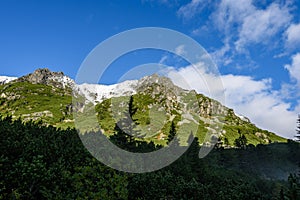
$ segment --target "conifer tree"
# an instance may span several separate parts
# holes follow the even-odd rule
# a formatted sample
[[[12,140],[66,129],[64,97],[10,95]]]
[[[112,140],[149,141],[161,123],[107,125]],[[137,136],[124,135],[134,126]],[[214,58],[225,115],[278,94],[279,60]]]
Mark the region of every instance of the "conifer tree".
[[[239,138],[235,139],[234,143],[236,147],[245,149],[248,141],[244,134],[243,133],[242,135],[240,130],[238,130],[239,136],[240,134]]]
[[[296,132],[297,130],[296,137],[295,135],[296,140],[300,142],[300,114],[298,115],[297,124],[297,129]]]
[[[176,126],[174,122],[175,121],[172,121],[169,133],[167,140],[167,144],[168,144],[175,138],[176,134]]]
[[[132,118],[135,113],[136,113],[137,109],[134,105],[133,100],[134,102],[133,96],[130,96],[130,99],[128,105],[128,109],[130,117]]]

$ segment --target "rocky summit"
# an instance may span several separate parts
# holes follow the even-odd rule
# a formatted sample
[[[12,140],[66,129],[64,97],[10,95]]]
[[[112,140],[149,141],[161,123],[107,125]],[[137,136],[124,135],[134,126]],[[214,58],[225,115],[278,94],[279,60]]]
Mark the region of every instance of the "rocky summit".
[[[29,82],[35,84],[42,84],[49,85],[63,89],[67,87],[73,87],[74,85],[74,81],[70,78],[66,76],[65,76],[63,72],[52,72],[47,68],[40,68],[29,74],[21,77],[13,81],[16,82]]]

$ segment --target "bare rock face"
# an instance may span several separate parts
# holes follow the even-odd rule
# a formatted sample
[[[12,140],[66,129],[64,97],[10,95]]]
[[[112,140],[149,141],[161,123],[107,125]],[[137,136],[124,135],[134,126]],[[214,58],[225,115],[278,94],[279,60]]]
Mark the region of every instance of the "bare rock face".
[[[152,98],[157,100],[158,102],[162,102],[166,107],[169,110],[173,109],[174,107],[178,107],[179,104],[178,99],[182,94],[182,93],[187,92],[186,91],[179,87],[173,84],[173,82],[169,78],[157,75],[158,74],[154,74],[150,76],[146,76],[139,80],[136,86],[136,91],[141,93],[144,94],[149,94]]]
[[[138,81],[136,88],[137,92],[140,92],[146,94],[150,94],[152,98],[156,99],[160,102],[164,102],[167,108],[171,109],[178,108],[183,104],[188,102],[182,102],[183,96],[188,95],[192,96],[191,99],[195,101],[193,106],[189,109],[191,109],[201,116],[206,117],[214,115],[225,115],[227,112],[227,108],[218,102],[206,97],[202,95],[197,95],[196,91],[191,91],[185,90],[173,84],[172,80],[166,77],[160,76],[156,74],[152,74],[154,75],[144,77]]]
[[[29,82],[35,84],[41,84],[50,85],[55,87],[65,89],[63,88],[69,87],[73,87],[74,85],[74,81],[68,77],[63,74],[65,73],[61,72],[52,72],[47,68],[40,68],[29,74],[21,77],[14,81],[17,82]]]
[[[172,91],[172,93],[176,95],[180,95],[180,94],[185,91],[181,88],[173,84],[173,82],[169,78],[157,75],[158,74],[154,74],[150,76],[146,76],[139,80],[137,85],[138,85],[137,91],[144,91],[148,89],[149,88],[153,88],[151,89],[155,92],[162,92],[160,91],[167,92]],[[152,87],[155,86],[157,87]]]

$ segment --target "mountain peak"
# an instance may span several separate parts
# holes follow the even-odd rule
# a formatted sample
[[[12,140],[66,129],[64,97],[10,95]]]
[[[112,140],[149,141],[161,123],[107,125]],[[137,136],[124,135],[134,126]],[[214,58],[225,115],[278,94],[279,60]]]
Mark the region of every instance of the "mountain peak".
[[[34,74],[38,74],[51,75],[55,74],[59,75],[63,75],[64,77],[64,73],[62,72],[53,72],[47,68],[40,68],[36,69],[33,73]]]
[[[35,84],[39,84],[52,85],[52,86],[60,88],[71,87],[74,85],[74,81],[70,78],[66,76],[65,76],[63,72],[53,72],[51,71],[47,68],[40,68],[29,74],[21,77],[16,80],[16,82],[29,82]]]
[[[163,76],[161,76],[155,73],[149,76],[146,76],[142,78],[138,81],[138,85],[137,90],[139,91],[143,91],[148,89],[146,88],[153,87],[154,85],[158,85],[162,87],[160,87],[158,88],[165,90],[170,90],[175,94],[177,95],[184,91],[183,89],[175,85],[174,84],[170,78]]]
[[[61,77],[65,76],[63,72],[53,72],[51,71],[47,68],[39,68],[37,69],[32,73],[22,77],[26,77],[30,79],[32,81],[30,82],[43,83],[43,81],[49,78],[57,76],[56,77],[62,76]]]
[[[146,76],[140,79],[140,83],[144,83],[142,82],[146,83],[148,82],[151,83],[171,83],[173,84],[171,80],[172,79],[166,78],[168,77],[158,75],[158,74],[155,73],[149,76]]]

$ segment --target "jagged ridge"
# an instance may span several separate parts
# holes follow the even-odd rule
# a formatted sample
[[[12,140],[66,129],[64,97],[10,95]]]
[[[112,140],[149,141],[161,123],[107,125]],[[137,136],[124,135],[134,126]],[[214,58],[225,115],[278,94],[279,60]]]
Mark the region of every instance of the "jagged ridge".
[[[238,137],[238,130],[242,129],[252,144],[264,143],[268,143],[272,141],[284,141],[283,139],[267,131],[260,130],[245,117],[236,115],[233,110],[226,107],[214,100],[192,91],[185,90],[173,84],[169,78],[163,77],[156,75],[147,76],[139,80],[131,80],[112,85],[84,84],[76,85],[72,79],[66,76],[61,72],[52,72],[48,69],[39,69],[32,73],[14,80],[13,78],[8,84],[0,86],[1,95],[0,98],[0,112],[13,115],[15,117],[21,117],[25,119],[41,119],[50,124],[61,127],[73,126],[72,108],[77,107],[72,104],[71,89],[78,95],[85,97],[85,103],[92,103],[98,105],[104,112],[111,105],[105,101],[113,98],[120,102],[124,101],[124,97],[133,95],[140,106],[140,111],[135,117],[141,122],[148,119],[149,111],[154,106],[158,110],[166,109],[165,117],[160,113],[156,114],[162,118],[157,119],[165,123],[163,127],[156,132],[155,139],[160,140],[165,138],[168,133],[168,129],[171,121],[175,119],[177,126],[185,126],[188,128],[192,124],[198,124],[200,128],[200,132],[206,130],[216,132],[219,125],[224,125],[224,131],[215,133],[223,138],[228,137],[231,145],[236,137]],[[114,121],[109,118],[105,118],[103,122],[114,126]],[[219,117],[227,113],[224,119]],[[195,96],[198,101],[191,101]],[[107,126],[112,132],[113,127]]]

